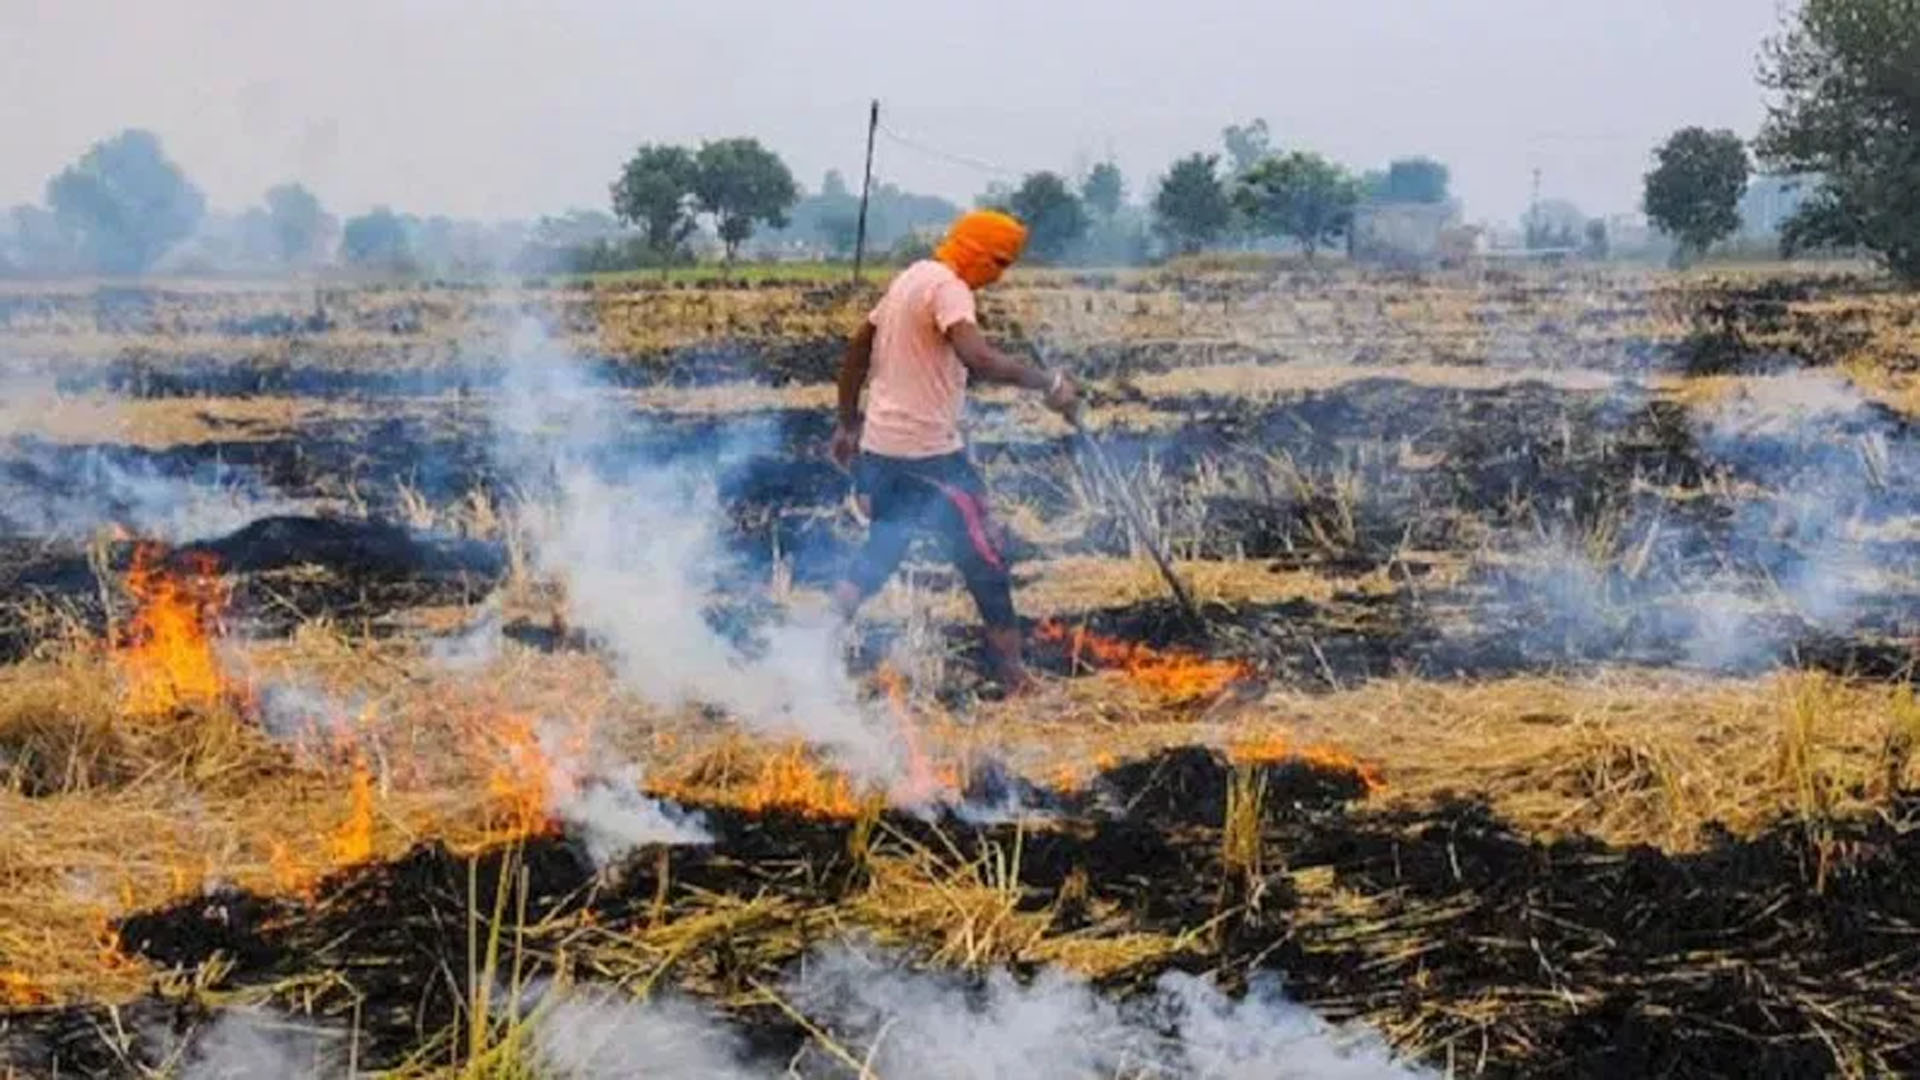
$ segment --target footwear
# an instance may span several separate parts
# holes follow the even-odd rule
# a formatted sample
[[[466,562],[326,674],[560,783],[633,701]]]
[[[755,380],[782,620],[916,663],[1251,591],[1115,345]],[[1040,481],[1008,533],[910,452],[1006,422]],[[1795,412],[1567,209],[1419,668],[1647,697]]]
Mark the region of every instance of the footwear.
[[[1037,689],[1038,684],[1025,666],[1022,653],[1022,634],[1018,627],[987,630],[985,634],[987,649],[995,680],[1009,696],[1027,693]]]
[[[832,587],[831,602],[834,610],[842,622],[851,622],[864,600],[859,587],[848,581],[839,581]]]

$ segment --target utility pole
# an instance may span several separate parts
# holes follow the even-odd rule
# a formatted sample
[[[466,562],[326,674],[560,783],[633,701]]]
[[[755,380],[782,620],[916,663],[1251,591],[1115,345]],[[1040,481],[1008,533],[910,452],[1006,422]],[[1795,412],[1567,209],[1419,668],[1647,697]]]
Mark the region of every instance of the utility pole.
[[[1532,170],[1532,185],[1530,202],[1526,225],[1525,247],[1531,249],[1535,247],[1538,240],[1538,246],[1544,246],[1544,232],[1540,219],[1540,195],[1542,171],[1538,166]]]
[[[852,279],[853,284],[857,286],[861,282],[871,182],[874,145],[879,115],[879,103],[877,99],[872,99],[870,110],[862,191],[858,217]]]

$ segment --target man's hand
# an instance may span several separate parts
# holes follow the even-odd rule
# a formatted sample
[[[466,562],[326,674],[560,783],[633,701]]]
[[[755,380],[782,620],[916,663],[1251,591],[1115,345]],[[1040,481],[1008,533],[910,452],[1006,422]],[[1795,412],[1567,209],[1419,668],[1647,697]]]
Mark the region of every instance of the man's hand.
[[[1071,418],[1078,411],[1080,403],[1078,383],[1069,375],[1056,372],[1051,375],[1051,381],[1044,397],[1045,406],[1063,416]]]
[[[858,452],[859,436],[858,431],[843,424],[837,424],[828,444],[828,454],[834,464],[843,470],[849,470],[854,459]]]

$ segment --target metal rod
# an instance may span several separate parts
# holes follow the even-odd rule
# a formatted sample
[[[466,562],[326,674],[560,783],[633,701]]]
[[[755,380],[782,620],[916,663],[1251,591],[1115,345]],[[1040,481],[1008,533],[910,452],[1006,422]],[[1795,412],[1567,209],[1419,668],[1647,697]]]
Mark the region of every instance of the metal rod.
[[[852,278],[853,283],[857,285],[861,280],[862,274],[872,172],[874,146],[879,114],[879,102],[875,98],[871,103],[867,139],[864,175],[858,216]]]
[[[1172,566],[1171,559],[1116,468],[1086,427],[1080,407],[1077,403],[1065,416],[1095,467],[1103,484],[1110,490],[1141,544],[1145,546],[1185,615],[1197,626],[1204,623],[1198,606]],[[1029,340],[1036,361],[1043,370],[1051,369],[1045,357],[1050,350],[1043,340],[1036,336]]]
[[[1139,541],[1145,546],[1184,613],[1196,624],[1202,621],[1198,607],[1186,587],[1173,568],[1170,558],[1112,462],[1086,428],[1077,408],[1067,418],[1100,476],[1131,525]]]

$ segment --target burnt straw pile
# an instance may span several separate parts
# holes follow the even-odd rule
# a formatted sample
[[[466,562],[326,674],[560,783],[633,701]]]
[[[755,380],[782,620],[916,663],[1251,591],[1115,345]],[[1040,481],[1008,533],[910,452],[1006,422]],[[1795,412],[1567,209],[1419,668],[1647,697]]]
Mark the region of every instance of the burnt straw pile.
[[[67,1076],[133,1076],[165,1046],[191,1045],[226,1003],[245,1002],[351,1042],[359,1068],[443,1066],[495,1046],[523,1000],[560,991],[698,1004],[724,1033],[729,1059],[821,1075],[858,1075],[861,1032],[811,1008],[791,975],[845,940],[890,950],[887,971],[944,970],[962,986],[1041,986],[1069,969],[1104,1000],[1142,1002],[1191,975],[1230,998],[1260,994],[1276,975],[1288,998],[1332,1023],[1360,1020],[1408,1058],[1459,1076],[1784,1076],[1910,1073],[1920,1068],[1920,947],[1913,798],[1878,820],[1784,820],[1748,839],[1721,836],[1695,854],[1528,838],[1473,802],[1413,810],[1369,807],[1364,776],[1307,761],[1255,766],[1190,747],[1114,767],[1077,790],[1029,794],[1045,806],[1014,823],[869,809],[841,817],[702,806],[709,844],[645,849],[614,869],[599,870],[559,832],[464,854],[434,844],[335,876],[304,900],[215,892],[119,924],[120,947],[176,974],[130,1007],[21,1010],[0,1019],[0,1063]]]

